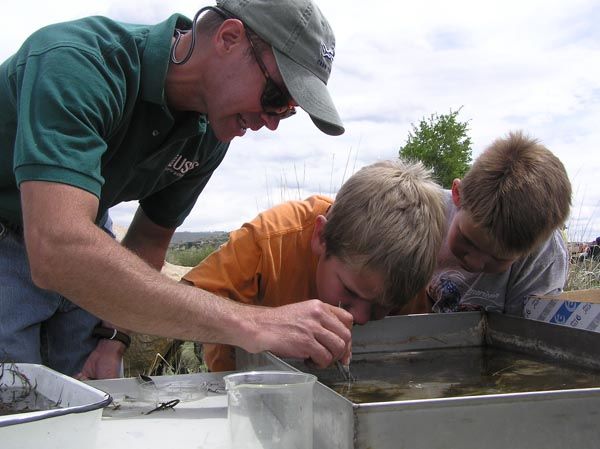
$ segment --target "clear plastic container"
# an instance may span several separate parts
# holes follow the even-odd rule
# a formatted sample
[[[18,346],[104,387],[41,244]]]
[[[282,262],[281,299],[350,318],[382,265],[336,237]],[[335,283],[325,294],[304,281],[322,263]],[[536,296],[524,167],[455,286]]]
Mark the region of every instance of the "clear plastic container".
[[[148,381],[138,380],[138,393],[136,399],[139,401],[153,403],[157,405],[171,401],[176,399],[182,402],[194,401],[207,397],[207,386],[193,381],[172,381],[166,382],[159,380],[150,380]]]
[[[313,449],[313,387],[317,377],[311,374],[280,371],[253,371],[233,374],[224,377],[228,398],[228,416],[232,447],[234,449]]]

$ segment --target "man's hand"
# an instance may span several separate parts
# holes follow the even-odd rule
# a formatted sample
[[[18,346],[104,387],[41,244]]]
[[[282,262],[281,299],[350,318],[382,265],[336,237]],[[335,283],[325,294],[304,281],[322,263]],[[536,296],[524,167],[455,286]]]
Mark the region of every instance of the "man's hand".
[[[273,308],[255,307],[249,311],[251,338],[238,344],[250,352],[270,351],[279,356],[305,360],[310,359],[317,367],[324,368],[339,360],[343,362],[350,359],[351,331],[353,320],[352,315],[343,309],[330,305],[318,300],[310,300],[288,305]]]
[[[81,372],[74,376],[77,379],[82,380],[105,379],[120,377],[121,370],[122,358],[126,348],[124,344],[116,340],[100,339],[97,346],[88,357],[83,367]]]

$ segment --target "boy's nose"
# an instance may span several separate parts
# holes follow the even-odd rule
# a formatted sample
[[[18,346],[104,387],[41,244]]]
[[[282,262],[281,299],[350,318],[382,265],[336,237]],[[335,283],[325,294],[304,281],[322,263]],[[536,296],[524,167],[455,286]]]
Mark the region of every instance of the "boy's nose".
[[[464,257],[465,263],[471,272],[482,272],[485,265],[485,261],[483,257],[473,253],[467,253]]]
[[[347,310],[353,315],[354,323],[360,325],[364,324],[368,322],[371,316],[371,305],[367,303],[366,304],[358,303],[360,304],[354,303]]]

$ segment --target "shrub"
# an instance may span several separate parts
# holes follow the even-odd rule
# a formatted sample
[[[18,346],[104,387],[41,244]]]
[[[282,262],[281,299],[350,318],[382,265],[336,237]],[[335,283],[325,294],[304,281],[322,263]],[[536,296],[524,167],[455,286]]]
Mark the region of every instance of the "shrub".
[[[213,252],[217,247],[214,245],[206,245],[208,246],[184,248],[170,248],[167,252],[166,261],[172,264],[189,267],[195,266]]]

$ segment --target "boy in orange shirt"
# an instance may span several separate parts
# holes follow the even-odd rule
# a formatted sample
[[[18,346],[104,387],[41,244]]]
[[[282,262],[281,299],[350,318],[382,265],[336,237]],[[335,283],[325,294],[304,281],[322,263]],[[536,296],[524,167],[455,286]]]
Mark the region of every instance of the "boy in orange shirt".
[[[319,195],[312,196],[303,201],[291,201],[271,208],[230,234],[229,241],[185,275],[181,281],[237,301],[259,306],[274,307],[317,298],[330,304],[342,307],[353,315],[355,324],[365,324],[368,320],[383,318],[393,308],[401,307],[425,287],[433,272],[437,253],[441,245],[445,218],[443,194],[441,188],[432,180],[430,172],[419,163],[411,164],[401,161],[384,161],[363,168],[347,180],[338,193],[335,200]],[[235,348],[226,345],[204,344],[204,360],[211,371],[235,370]]]

